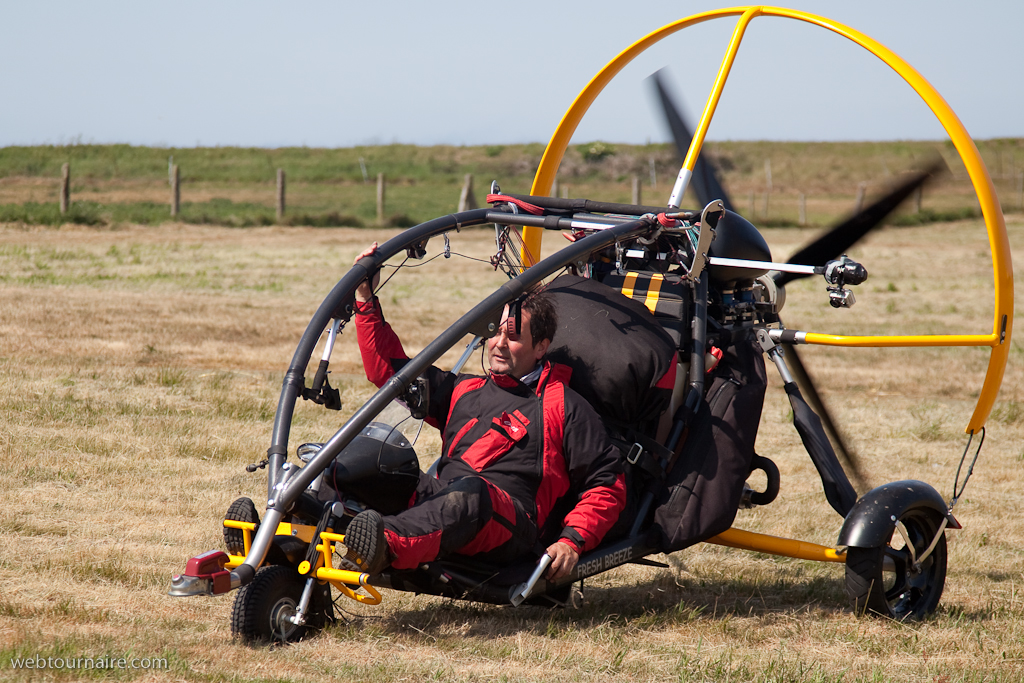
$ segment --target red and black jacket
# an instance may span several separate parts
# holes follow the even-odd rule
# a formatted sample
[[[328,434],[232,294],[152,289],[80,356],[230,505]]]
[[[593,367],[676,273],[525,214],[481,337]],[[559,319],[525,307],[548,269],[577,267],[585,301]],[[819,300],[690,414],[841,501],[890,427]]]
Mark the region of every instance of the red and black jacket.
[[[594,409],[568,386],[570,368],[546,362],[536,386],[529,386],[507,375],[455,375],[433,368],[424,374],[432,386],[428,422],[442,430],[443,448],[438,474],[442,481],[468,475],[479,475],[514,497],[533,513],[542,538],[561,527],[560,539],[581,552],[595,548],[617,519],[627,499],[620,453],[607,439],[606,431]],[[367,378],[380,388],[408,359],[396,334],[384,320],[377,301],[356,304],[357,336]],[[577,502],[563,519],[549,518],[559,501],[568,496]]]

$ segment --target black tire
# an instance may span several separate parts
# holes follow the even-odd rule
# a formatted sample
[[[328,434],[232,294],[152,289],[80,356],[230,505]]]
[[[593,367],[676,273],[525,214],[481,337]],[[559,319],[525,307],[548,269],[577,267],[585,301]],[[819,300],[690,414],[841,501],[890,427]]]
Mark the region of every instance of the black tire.
[[[306,624],[301,626],[290,623],[286,618],[294,614],[301,597],[306,580],[292,567],[277,565],[261,568],[250,583],[240,589],[233,606],[231,626],[233,635],[248,643],[296,642],[311,632],[323,628],[326,616],[326,607],[323,586],[315,586],[306,615]]]
[[[899,620],[919,620],[933,612],[937,607],[943,591],[947,566],[947,548],[945,534],[941,535],[933,551],[921,564],[919,570],[913,567],[909,548],[898,531],[894,530],[889,545],[872,548],[847,548],[845,588],[854,610],[859,615],[870,613]],[[942,520],[934,510],[921,508],[907,510],[898,520],[904,525],[917,557],[921,556],[935,537]],[[885,557],[892,559],[895,571],[884,571]]]
[[[245,496],[234,501],[229,507],[223,519],[254,523],[258,526],[260,521],[258,512],[252,500]],[[244,555],[244,530],[224,527],[223,532],[224,541],[228,552],[233,555]]]

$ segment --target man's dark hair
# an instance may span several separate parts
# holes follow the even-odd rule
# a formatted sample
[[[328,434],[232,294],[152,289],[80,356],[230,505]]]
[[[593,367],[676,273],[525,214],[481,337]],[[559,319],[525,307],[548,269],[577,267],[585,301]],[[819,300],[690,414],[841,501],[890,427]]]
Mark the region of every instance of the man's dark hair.
[[[557,316],[552,299],[542,291],[528,296],[522,303],[522,309],[530,314],[530,322],[532,342],[534,346],[544,339],[553,340],[558,324]]]

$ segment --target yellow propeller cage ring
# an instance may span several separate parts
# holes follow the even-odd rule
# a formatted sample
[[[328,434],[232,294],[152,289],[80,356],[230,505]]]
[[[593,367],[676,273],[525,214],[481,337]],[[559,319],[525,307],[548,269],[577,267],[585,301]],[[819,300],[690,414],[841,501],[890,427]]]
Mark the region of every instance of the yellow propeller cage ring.
[[[716,18],[740,16],[682,167],[692,172],[746,28],[756,16],[769,16],[795,19],[830,30],[858,44],[892,68],[912,87],[936,116],[948,135],[965,166],[978,198],[988,234],[992,256],[995,308],[992,333],[977,335],[906,335],[874,336],[807,334],[807,343],[853,347],[990,346],[992,350],[983,386],[965,432],[976,433],[983,427],[994,405],[1002,380],[1010,348],[1013,313],[1013,279],[1009,243],[1004,219],[991,178],[972,139],[954,112],[931,84],[903,59],[875,40],[849,27],[824,17],[800,11],[770,6],[744,6],[699,13],[668,24],[646,35],[622,51],[599,71],[579,94],[560,121],[545,150],[531,188],[532,195],[548,195],[569,142],[583,116],[606,85],[632,60],[657,42],[685,28]],[[539,260],[543,229],[526,226],[523,230],[522,261],[528,266]]]

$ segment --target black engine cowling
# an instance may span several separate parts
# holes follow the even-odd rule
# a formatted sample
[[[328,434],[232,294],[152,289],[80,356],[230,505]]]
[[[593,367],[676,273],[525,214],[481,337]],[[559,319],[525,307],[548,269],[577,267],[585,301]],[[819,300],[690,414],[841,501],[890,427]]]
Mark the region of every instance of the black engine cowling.
[[[727,210],[717,224],[715,236],[709,251],[709,256],[715,257],[759,261],[771,261],[771,254],[768,245],[755,226],[738,214]],[[707,269],[712,283],[721,289],[734,289],[752,284],[755,279],[769,271],[718,265],[709,265]]]

